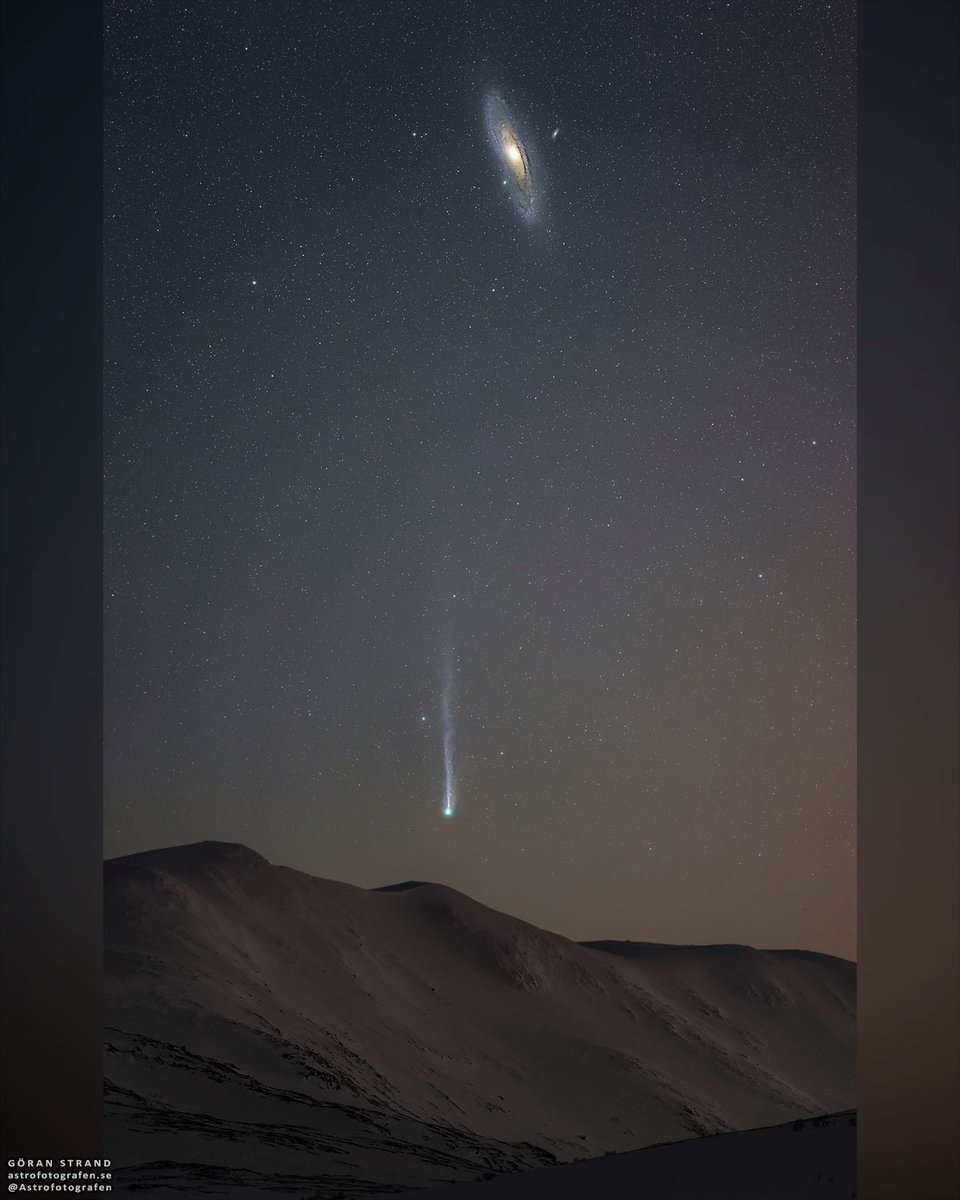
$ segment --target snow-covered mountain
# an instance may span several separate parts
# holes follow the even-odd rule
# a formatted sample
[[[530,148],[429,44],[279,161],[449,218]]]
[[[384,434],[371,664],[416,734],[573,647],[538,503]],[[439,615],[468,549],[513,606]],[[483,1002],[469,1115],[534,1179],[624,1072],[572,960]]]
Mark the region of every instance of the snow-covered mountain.
[[[843,960],[806,952],[599,942],[581,945],[484,906],[445,886],[417,883],[370,891],[273,865],[244,846],[208,842],[114,859],[105,866],[107,1151],[128,1183],[148,1184],[147,1196],[350,1197],[462,1181],[715,1132],[746,1129],[853,1107],[855,967]]]

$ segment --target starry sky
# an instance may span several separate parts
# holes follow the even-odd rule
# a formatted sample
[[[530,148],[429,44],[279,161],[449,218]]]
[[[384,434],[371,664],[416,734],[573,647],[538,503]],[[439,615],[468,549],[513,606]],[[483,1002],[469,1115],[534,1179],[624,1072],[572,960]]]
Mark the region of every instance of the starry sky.
[[[801,947],[854,957],[855,689],[855,15],[852,0],[632,0],[343,0],[107,0],[105,107],[105,851],[108,856],[208,838],[243,842],[275,862],[367,887],[427,878],[569,937]],[[524,220],[510,201],[483,120],[491,93],[508,105],[533,172],[536,218]],[[446,818],[445,707],[450,719],[457,807]]]

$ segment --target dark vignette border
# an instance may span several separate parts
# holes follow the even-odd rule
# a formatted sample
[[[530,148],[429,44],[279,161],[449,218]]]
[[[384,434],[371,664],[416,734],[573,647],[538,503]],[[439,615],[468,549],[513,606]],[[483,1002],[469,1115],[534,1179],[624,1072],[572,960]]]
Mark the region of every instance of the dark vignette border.
[[[863,1200],[939,1200],[958,1195],[957,997],[957,493],[957,6],[948,0],[869,0],[859,14],[860,160],[859,354],[860,360],[860,1195]],[[102,20],[98,0],[3,0],[3,372],[2,551],[3,883],[2,1104],[3,1156],[95,1156],[101,1140],[101,478],[101,118]]]
[[[102,8],[98,0],[2,0],[3,180],[2,205],[2,756],[2,1032],[0,1114],[4,1157],[93,1157],[99,1155],[102,1133],[101,1001],[102,713],[102,271]]]
[[[859,431],[859,783],[858,826],[859,872],[859,1196],[872,1200],[943,1200],[960,1195],[958,1074],[960,873],[958,869],[958,386],[958,4],[941,0],[870,0],[859,7],[858,415]]]

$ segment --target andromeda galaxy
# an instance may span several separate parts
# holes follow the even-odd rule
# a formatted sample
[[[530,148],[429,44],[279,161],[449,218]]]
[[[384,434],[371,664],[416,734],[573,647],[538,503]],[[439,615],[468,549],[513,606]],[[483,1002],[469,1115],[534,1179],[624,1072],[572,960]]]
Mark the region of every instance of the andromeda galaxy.
[[[485,99],[484,112],[485,126],[490,143],[503,173],[503,184],[509,191],[511,200],[518,214],[528,221],[533,219],[537,194],[536,183],[528,149],[525,145],[517,125],[507,105],[497,92],[489,92]]]

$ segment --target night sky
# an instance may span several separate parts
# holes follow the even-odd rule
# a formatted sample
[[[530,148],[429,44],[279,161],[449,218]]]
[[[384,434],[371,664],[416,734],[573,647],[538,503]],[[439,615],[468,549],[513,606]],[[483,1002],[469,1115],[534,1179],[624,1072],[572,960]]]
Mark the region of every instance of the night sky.
[[[105,165],[105,726],[105,850],[108,856],[207,838],[242,842],[280,864],[365,886],[427,878],[569,937],[796,946],[854,956],[855,688],[855,18],[853,1],[783,0],[677,3],[246,0],[107,0]],[[490,141],[490,109],[509,112],[528,170],[532,202],[525,212]]]

